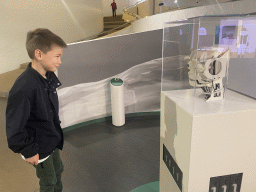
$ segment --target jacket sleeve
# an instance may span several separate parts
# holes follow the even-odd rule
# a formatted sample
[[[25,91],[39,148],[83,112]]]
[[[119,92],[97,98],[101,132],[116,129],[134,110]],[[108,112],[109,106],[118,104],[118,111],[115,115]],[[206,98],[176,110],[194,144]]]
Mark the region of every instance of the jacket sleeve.
[[[6,131],[8,146],[12,151],[16,153],[20,153],[26,158],[32,157],[36,155],[38,153],[38,149],[39,147],[37,142],[35,142],[35,137],[29,138],[28,135],[25,125],[30,115],[30,109],[31,105],[27,94],[24,94],[25,90],[21,90],[16,92],[12,92],[12,90],[11,90],[8,98],[6,110]]]

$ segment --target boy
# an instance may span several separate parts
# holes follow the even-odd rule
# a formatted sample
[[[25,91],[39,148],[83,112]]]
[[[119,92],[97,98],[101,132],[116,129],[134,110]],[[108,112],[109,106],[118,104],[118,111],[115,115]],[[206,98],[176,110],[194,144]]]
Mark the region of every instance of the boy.
[[[57,77],[54,73],[58,68],[61,63],[61,57],[63,52],[63,48],[67,47],[66,43],[58,36],[47,29],[39,28],[32,31],[28,32],[26,42],[26,48],[31,61],[25,71],[18,77],[9,93],[6,110],[6,131],[8,146],[14,153],[21,153],[22,158],[27,162],[32,164],[36,169],[36,174],[39,179],[40,189],[41,192],[61,192],[63,187],[61,180],[61,175],[64,169],[64,167],[60,158],[59,150],[62,150],[64,141],[63,134],[60,124],[59,115],[58,96],[56,90],[61,84]]]

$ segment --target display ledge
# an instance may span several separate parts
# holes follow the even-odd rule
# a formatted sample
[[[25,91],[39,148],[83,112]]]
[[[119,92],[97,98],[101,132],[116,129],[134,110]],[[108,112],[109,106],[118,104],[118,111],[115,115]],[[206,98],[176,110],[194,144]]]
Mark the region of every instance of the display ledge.
[[[194,97],[194,89],[187,89],[185,90],[179,90],[165,91],[161,92],[163,93],[169,98],[186,111],[194,116],[201,115],[205,115],[215,113],[219,114],[222,113],[237,112],[239,111],[256,110],[256,100],[236,92],[230,90],[226,90],[225,96],[225,100],[206,102],[202,95],[199,94],[201,94],[201,90],[200,89],[196,89],[196,93]]]
[[[112,123],[112,116],[108,116],[103,118],[97,119],[92,120],[77,124],[67,127],[62,129],[64,133],[75,129],[83,127],[89,125],[93,124],[107,121]],[[143,112],[133,113],[125,114],[125,118],[131,117],[148,116],[160,116],[160,111],[153,111],[151,112]],[[124,125],[119,127],[115,126],[114,125],[110,127],[110,132],[113,133],[118,133],[123,131],[125,127],[125,123]]]

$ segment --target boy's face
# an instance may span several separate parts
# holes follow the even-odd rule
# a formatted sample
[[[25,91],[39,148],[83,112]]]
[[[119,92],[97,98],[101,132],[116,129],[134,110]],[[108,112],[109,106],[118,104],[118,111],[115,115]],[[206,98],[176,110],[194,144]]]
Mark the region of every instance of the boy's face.
[[[56,46],[52,46],[52,50],[48,52],[45,55],[42,51],[40,60],[41,66],[45,69],[43,70],[48,71],[55,72],[58,68],[61,63],[61,57],[63,53],[63,48]]]

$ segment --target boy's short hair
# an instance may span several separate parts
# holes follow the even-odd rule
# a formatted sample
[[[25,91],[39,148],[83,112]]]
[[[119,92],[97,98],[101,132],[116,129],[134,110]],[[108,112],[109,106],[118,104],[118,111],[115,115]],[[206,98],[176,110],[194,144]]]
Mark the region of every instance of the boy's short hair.
[[[39,49],[45,54],[50,51],[52,50],[52,46],[55,45],[56,45],[62,48],[66,48],[67,46],[65,42],[57,35],[52,32],[48,29],[42,28],[38,28],[36,29],[28,32],[27,35],[26,43],[26,47],[28,54],[31,59],[35,59],[34,53],[36,49]]]

